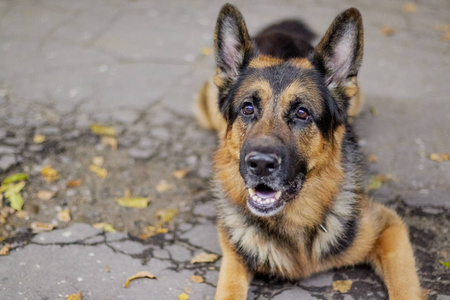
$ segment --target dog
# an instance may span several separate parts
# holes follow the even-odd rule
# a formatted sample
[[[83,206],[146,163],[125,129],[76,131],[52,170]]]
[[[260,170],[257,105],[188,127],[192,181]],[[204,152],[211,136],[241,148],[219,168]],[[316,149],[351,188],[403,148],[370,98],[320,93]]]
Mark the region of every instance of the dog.
[[[232,4],[225,4],[220,11],[215,28],[214,40],[216,71],[213,81],[206,82],[200,91],[197,103],[199,121],[205,127],[217,130],[220,144],[214,155],[214,185],[218,200],[218,234],[223,255],[215,299],[246,299],[250,281],[255,274],[259,274],[297,280],[328,269],[359,264],[370,264],[385,282],[390,299],[423,299],[407,227],[394,211],[370,200],[365,192],[363,160],[349,118],[357,114],[362,104],[357,78],[363,55],[363,27],[361,13],[353,7],[338,15],[316,47],[310,45],[315,35],[299,21],[289,20],[270,26],[251,39],[242,15]]]

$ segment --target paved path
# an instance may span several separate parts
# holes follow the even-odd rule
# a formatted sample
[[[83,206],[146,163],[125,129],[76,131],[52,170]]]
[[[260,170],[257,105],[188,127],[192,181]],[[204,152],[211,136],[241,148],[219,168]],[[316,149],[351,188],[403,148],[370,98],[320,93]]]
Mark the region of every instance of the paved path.
[[[196,126],[192,111],[196,90],[214,71],[213,59],[210,54],[214,24],[222,2],[203,0],[186,1],[106,0],[0,0],[0,180],[13,173],[26,172],[30,177],[24,190],[24,214],[20,215],[2,210],[4,221],[0,226],[1,245],[8,243],[12,246],[9,255],[0,257],[0,299],[59,299],[80,291],[85,299],[176,299],[183,291],[193,299],[213,299],[220,262],[191,264],[191,258],[203,252],[220,254],[215,227],[215,209],[208,190],[211,156],[216,144],[215,135]],[[405,12],[402,2],[384,0],[380,1],[265,1],[247,0],[238,2],[252,34],[267,23],[286,17],[302,17],[320,37],[339,12],[350,6],[358,7],[363,15],[365,30],[365,51],[360,81],[366,100],[365,108],[356,122],[364,153],[378,156],[378,162],[369,165],[370,175],[389,173],[394,180],[371,192],[373,198],[397,210],[409,225],[423,287],[429,291],[429,299],[450,300],[450,272],[438,260],[450,261],[450,162],[439,163],[429,159],[429,154],[450,152],[450,101],[449,97],[450,43],[441,30],[449,26],[449,0],[415,1],[414,12]],[[387,299],[386,292],[379,279],[367,267],[355,267],[323,273],[299,282],[289,283],[257,278],[251,285],[249,299]],[[169,231],[143,241],[136,237],[147,226],[156,224],[158,210],[175,208],[179,214],[164,226]],[[119,150],[113,151],[88,129],[92,123],[115,126]],[[138,209],[120,207],[113,199],[121,197],[128,188],[133,195],[148,196],[152,201],[148,208]],[[87,169],[95,156],[103,157],[108,174],[104,180]],[[34,221],[53,223],[58,229],[34,235],[28,227]],[[42,179],[41,169],[49,164],[59,171],[59,180],[49,183]],[[146,269],[158,278],[132,281],[128,288],[123,287],[127,277]],[[353,280],[352,288],[345,294],[333,290],[332,283],[337,280]],[[90,225],[105,221],[122,233],[106,233]],[[72,221],[65,223],[57,219],[57,212],[69,209]],[[55,192],[54,196],[46,201],[36,196],[40,190]],[[67,181],[82,178],[82,186],[67,188]],[[189,171],[182,179],[173,178],[173,171],[185,169]],[[46,141],[40,144],[33,143],[35,134],[46,135]],[[393,35],[385,37],[380,30],[385,26],[393,28]],[[205,281],[197,284],[188,279],[192,275],[201,275]],[[162,179],[168,188],[160,190]]]

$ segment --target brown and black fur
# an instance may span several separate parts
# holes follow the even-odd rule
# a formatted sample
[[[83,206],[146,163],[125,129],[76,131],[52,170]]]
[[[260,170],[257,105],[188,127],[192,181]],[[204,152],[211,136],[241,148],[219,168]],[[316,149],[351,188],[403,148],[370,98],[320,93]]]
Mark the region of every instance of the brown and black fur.
[[[218,197],[218,228],[223,257],[217,290],[215,299],[246,299],[249,282],[254,274],[260,273],[295,280],[332,268],[363,263],[370,263],[386,284],[390,299],[423,299],[406,226],[395,212],[368,199],[362,180],[362,159],[356,139],[347,117],[356,113],[361,103],[357,77],[363,54],[363,31],[361,15],[358,10],[351,8],[338,15],[319,44],[314,49],[310,44],[313,34],[300,22],[286,21],[265,29],[253,40],[249,37],[243,17],[233,5],[225,4],[220,12],[215,31],[215,52],[217,71],[214,81],[215,88],[210,81],[201,88],[198,104],[199,119],[204,126],[218,130],[221,143],[214,157],[215,186]]]

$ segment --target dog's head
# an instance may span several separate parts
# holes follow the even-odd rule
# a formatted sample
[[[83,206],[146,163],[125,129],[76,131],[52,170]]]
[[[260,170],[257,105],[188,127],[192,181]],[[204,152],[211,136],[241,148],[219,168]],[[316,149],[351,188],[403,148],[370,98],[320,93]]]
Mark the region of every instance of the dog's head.
[[[217,66],[215,81],[219,91],[219,109],[227,123],[227,130],[216,158],[216,171],[231,199],[246,206],[255,215],[264,217],[274,215],[281,211],[287,202],[299,197],[302,187],[329,164],[333,164],[342,139],[350,99],[357,90],[356,78],[362,58],[363,46],[363,33],[361,16],[357,9],[351,8],[338,15],[321,41],[308,58],[300,58],[282,59],[261,55],[250,38],[242,14],[233,6],[227,3],[220,12],[215,30],[215,54]]]

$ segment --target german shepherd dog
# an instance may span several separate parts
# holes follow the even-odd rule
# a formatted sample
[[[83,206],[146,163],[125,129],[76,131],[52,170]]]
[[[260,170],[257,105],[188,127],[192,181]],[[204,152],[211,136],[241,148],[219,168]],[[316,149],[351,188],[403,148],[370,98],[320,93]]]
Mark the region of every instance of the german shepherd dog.
[[[215,87],[207,82],[201,90],[198,101],[199,117],[202,124],[219,132],[220,145],[214,156],[215,186],[218,197],[218,232],[223,255],[215,299],[246,299],[250,280],[255,273],[295,280],[332,268],[363,263],[369,263],[385,281],[390,299],[424,299],[422,295],[407,227],[396,213],[382,205],[369,200],[365,192],[362,173],[362,158],[348,116],[357,113],[360,98],[357,76],[363,54],[363,28],[361,15],[357,9],[351,8],[338,15],[315,49],[310,44],[313,34],[300,22],[286,21],[267,28],[252,40],[249,35],[242,15],[232,4],[225,4],[219,13],[214,38],[217,72],[214,78]]]

